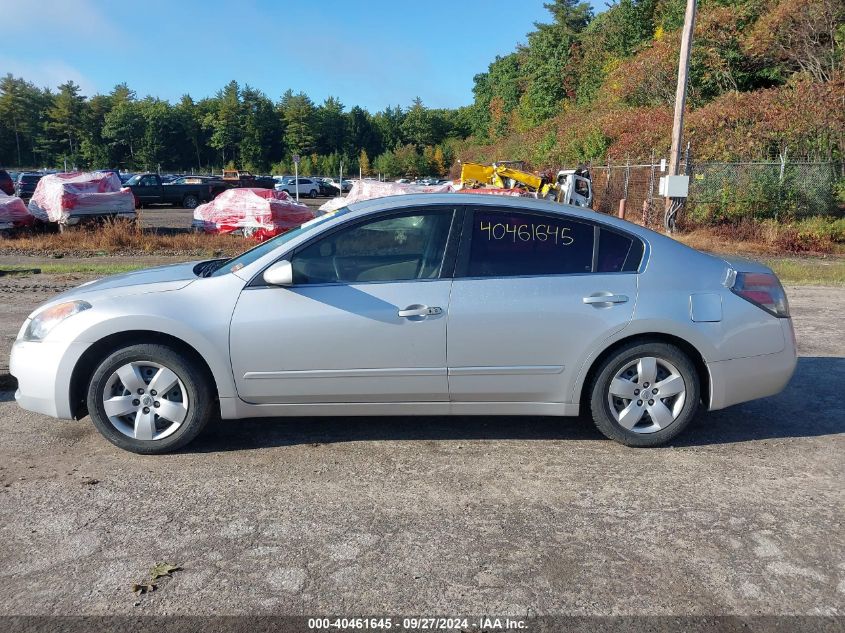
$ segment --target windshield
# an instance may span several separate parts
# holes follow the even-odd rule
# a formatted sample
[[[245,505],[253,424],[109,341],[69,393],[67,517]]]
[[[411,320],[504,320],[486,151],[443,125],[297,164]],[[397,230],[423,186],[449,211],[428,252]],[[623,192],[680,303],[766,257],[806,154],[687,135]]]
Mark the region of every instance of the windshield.
[[[135,175],[128,179],[125,183],[125,184],[130,185],[137,185],[141,177],[140,173],[139,175]]]
[[[260,244],[238,256],[222,263],[223,264],[209,276],[220,276],[234,272],[256,261],[280,246],[310,230],[315,226],[335,217],[348,213],[350,209],[343,207],[336,212],[324,215],[309,221],[298,227]]]

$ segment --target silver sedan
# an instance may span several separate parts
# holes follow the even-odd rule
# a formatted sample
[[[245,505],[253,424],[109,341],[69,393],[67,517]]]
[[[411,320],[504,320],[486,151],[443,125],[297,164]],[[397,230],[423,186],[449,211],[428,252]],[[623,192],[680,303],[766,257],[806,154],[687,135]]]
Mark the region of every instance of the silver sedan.
[[[104,437],[121,448],[141,453],[168,452],[191,442],[215,414],[225,419],[321,415],[575,415],[588,410],[603,435],[630,446],[654,446],[670,441],[687,426],[700,409],[713,410],[780,392],[788,382],[796,365],[795,339],[784,290],[773,272],[762,265],[703,254],[640,226],[585,210],[542,201],[474,195],[430,194],[401,196],[356,203],[261,244],[236,258],[172,265],[88,282],[40,306],[25,322],[11,352],[11,373],[18,378],[17,401],[21,407],[62,419],[79,419],[88,414]]]

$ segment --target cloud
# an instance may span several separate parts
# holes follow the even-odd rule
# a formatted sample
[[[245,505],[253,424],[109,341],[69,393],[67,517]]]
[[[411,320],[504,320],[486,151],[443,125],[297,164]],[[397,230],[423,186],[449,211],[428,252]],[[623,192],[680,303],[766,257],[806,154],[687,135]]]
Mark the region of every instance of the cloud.
[[[114,45],[128,42],[129,36],[109,15],[115,13],[113,5],[107,4],[103,9],[90,0],[27,0],[23,2],[19,0],[0,0],[0,15],[13,16],[14,28],[6,30],[6,35],[25,34],[30,46],[38,47],[38,40],[48,40],[53,44],[72,46],[76,47],[101,48],[103,44]]]
[[[90,96],[97,93],[97,88],[95,84],[76,68],[60,60],[49,59],[31,62],[0,56],[0,66],[4,71],[23,78],[39,87],[55,89],[59,85],[69,80],[75,81],[81,88],[82,95]]]

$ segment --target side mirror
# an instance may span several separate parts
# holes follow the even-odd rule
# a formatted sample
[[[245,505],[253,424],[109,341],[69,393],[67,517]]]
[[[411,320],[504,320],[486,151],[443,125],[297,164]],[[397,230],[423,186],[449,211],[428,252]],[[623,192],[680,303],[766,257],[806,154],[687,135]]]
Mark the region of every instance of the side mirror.
[[[267,284],[275,286],[288,286],[293,285],[293,271],[291,261],[283,260],[272,265],[263,272],[263,279]]]

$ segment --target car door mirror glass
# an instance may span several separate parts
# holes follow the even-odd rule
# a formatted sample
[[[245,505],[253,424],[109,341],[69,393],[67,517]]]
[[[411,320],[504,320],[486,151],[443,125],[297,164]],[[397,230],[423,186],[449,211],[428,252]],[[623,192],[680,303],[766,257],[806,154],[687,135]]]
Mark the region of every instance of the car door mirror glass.
[[[267,284],[277,286],[288,286],[293,285],[293,269],[291,263],[285,259],[272,265],[263,272],[263,279]]]

